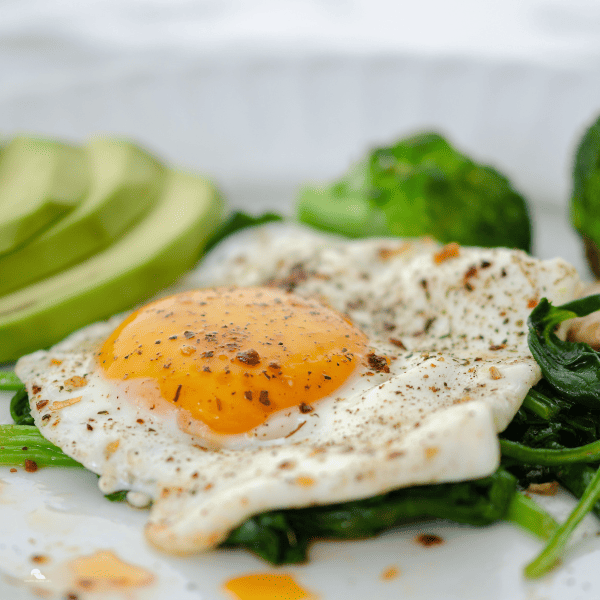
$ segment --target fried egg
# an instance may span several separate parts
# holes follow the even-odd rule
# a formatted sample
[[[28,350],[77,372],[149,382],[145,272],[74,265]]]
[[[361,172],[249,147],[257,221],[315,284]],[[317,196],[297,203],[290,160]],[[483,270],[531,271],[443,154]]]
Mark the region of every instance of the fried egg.
[[[518,250],[442,246],[429,239],[374,239],[350,241],[291,225],[271,224],[229,237],[174,292],[131,313],[86,327],[49,350],[36,352],[19,360],[15,372],[27,384],[33,416],[42,434],[99,476],[102,493],[129,490],[128,500],[137,506],[152,502],[145,535],[154,546],[171,553],[190,553],[216,546],[239,523],[258,512],[359,499],[412,485],[473,479],[491,474],[500,462],[497,433],[505,428],[541,374],[527,347],[526,319],[542,296],[560,304],[576,297],[582,287],[575,269],[562,260],[540,261]]]

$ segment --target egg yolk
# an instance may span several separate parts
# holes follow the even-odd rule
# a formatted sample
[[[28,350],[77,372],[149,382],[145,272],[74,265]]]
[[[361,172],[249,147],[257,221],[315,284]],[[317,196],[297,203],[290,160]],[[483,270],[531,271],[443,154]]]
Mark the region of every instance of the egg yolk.
[[[99,361],[107,377],[114,379],[150,378],[156,381],[164,399],[183,409],[216,432],[228,434],[247,432],[264,422],[272,412],[296,406],[303,413],[311,412],[316,401],[331,394],[346,381],[366,353],[367,337],[344,316],[316,302],[274,289],[257,288],[218,288],[185,292],[153,302],[130,315],[108,338],[99,352]]]

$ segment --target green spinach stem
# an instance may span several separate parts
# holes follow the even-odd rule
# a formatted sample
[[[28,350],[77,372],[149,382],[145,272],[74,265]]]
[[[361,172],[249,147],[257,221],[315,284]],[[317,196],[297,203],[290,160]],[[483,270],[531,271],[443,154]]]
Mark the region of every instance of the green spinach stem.
[[[535,578],[542,576],[550,570],[559,562],[561,553],[574,529],[591,510],[597,500],[600,496],[600,468],[599,468],[577,505],[565,522],[556,529],[543,550],[533,561],[526,566],[525,573],[528,577]]]

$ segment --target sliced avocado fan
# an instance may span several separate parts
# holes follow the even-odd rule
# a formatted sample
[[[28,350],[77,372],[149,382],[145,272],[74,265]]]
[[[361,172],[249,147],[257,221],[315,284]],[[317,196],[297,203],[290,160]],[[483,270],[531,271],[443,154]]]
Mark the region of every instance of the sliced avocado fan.
[[[106,249],[71,268],[0,298],[0,363],[13,361],[25,353],[50,346],[75,330],[128,308],[146,299],[172,283],[181,275],[195,264],[206,241],[221,222],[223,209],[219,194],[210,183],[196,175],[173,171],[168,174],[163,192],[154,208],[124,235]]]
[[[0,256],[0,296],[57,272],[78,262],[105,248],[122,234],[137,220],[155,204],[164,185],[166,169],[158,160],[134,144],[117,139],[98,138],[89,142],[85,149],[85,156],[90,168],[90,189],[80,204],[66,216],[53,223],[43,232],[12,252]]]
[[[82,199],[89,186],[89,170],[85,154],[82,149],[57,141],[23,137],[16,137],[7,144],[0,157],[0,254],[13,250],[75,208]]]

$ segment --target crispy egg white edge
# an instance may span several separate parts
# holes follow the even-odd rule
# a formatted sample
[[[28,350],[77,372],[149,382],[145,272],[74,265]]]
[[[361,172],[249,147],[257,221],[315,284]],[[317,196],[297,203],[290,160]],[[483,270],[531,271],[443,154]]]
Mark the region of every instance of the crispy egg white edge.
[[[545,296],[558,304],[576,297],[581,284],[573,268],[559,260],[539,262],[518,251],[463,248],[459,257],[436,266],[431,257],[439,247],[430,241],[364,240],[348,246],[335,237],[325,236],[297,227],[270,225],[241,233],[216,248],[197,272],[188,277],[181,287],[234,282],[241,285],[254,285],[283,275],[299,262],[320,269],[319,278],[302,282],[295,291],[307,295],[322,294],[326,277],[364,295],[365,282],[351,278],[366,269],[374,273],[369,299],[381,308],[387,294],[395,294],[421,311],[431,303],[455,301],[457,314],[441,315],[425,335],[404,335],[413,324],[417,329],[427,317],[413,312],[401,322],[406,350],[393,364],[392,373],[363,376],[360,393],[352,399],[319,403],[309,418],[320,423],[307,434],[305,427],[284,441],[242,449],[206,450],[176,427],[174,417],[158,417],[112,392],[94,395],[93,358],[71,353],[80,342],[92,349],[120,322],[118,318],[83,329],[47,352],[37,352],[18,361],[16,372],[27,384],[34,418],[43,434],[101,477],[100,486],[105,493],[126,488],[155,499],[146,533],[150,541],[166,551],[180,553],[197,551],[218,544],[234,526],[252,514],[272,509],[330,503],[367,497],[396,488],[417,484],[470,479],[488,475],[498,466],[499,454],[496,434],[509,423],[529,389],[541,375],[526,346],[526,336],[510,331],[506,348],[489,352],[492,336],[447,348],[440,339],[459,324],[470,307],[490,305],[489,292],[501,269],[510,270],[510,294],[503,292],[501,298],[513,321],[531,311],[514,300]],[[469,293],[459,283],[472,262],[484,259],[494,264]],[[35,407],[53,389],[56,400],[81,396],[80,401],[52,413]],[[358,307],[349,314],[359,326],[372,327],[375,320]],[[87,387],[67,389],[63,382],[75,375],[89,377]],[[380,334],[372,342],[380,351],[400,353]],[[347,312],[347,301],[334,297],[329,299],[337,310]],[[381,250],[403,250],[383,260]],[[428,278],[428,299],[420,284],[424,276]],[[339,258],[348,249],[350,264]],[[490,377],[493,366],[501,378]],[[34,394],[33,385],[41,385],[42,391]],[[51,365],[53,359],[62,361],[61,366]],[[423,352],[428,342],[434,350]],[[396,281],[390,272],[400,272]],[[481,361],[471,362],[474,353]]]

